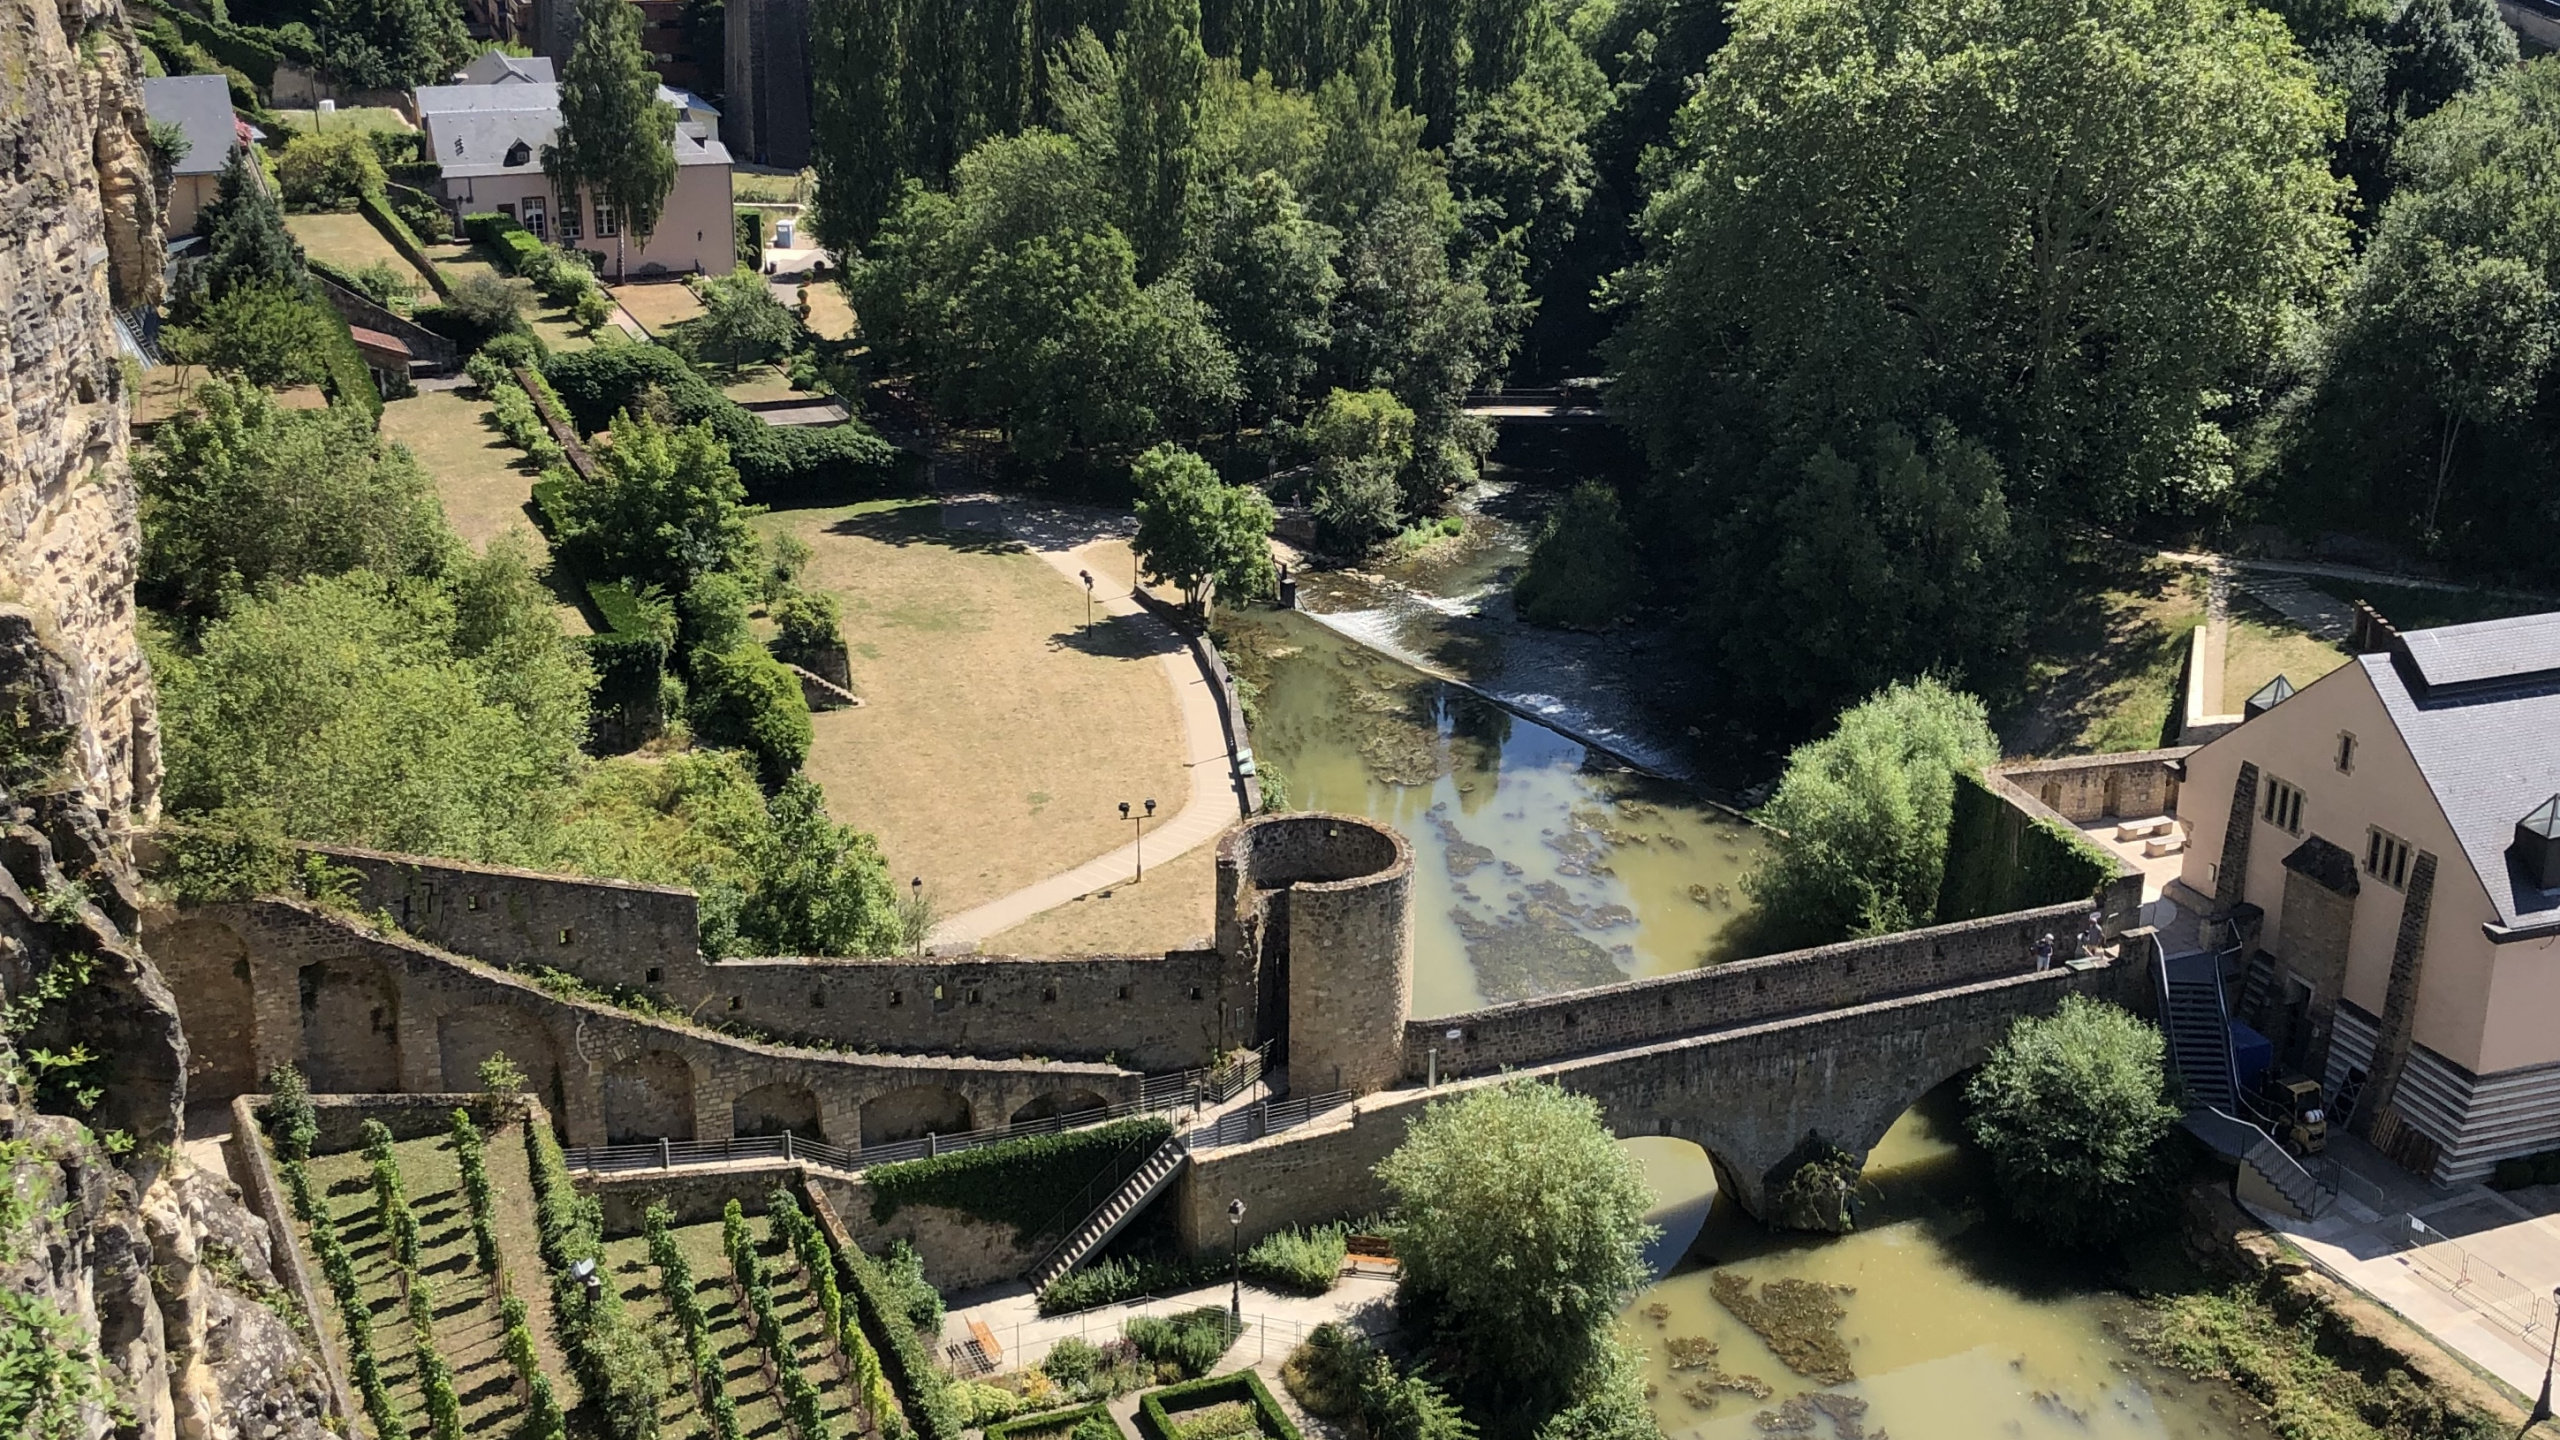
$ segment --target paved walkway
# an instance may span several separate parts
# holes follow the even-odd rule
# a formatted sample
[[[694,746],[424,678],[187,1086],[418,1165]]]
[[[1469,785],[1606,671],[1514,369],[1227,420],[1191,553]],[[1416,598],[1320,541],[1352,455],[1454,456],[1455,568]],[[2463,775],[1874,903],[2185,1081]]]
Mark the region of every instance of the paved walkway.
[[[967,1342],[972,1320],[986,1325],[1002,1349],[998,1372],[1036,1366],[1059,1340],[1076,1336],[1096,1345],[1120,1338],[1127,1320],[1142,1315],[1164,1316],[1207,1306],[1228,1309],[1233,1291],[1225,1280],[1180,1292],[1053,1317],[1039,1317],[1036,1295],[1022,1282],[962,1294],[949,1308],[941,1343],[947,1347]],[[1279,1365],[1308,1332],[1329,1321],[1344,1321],[1377,1336],[1392,1328],[1393,1279],[1374,1275],[1345,1276],[1329,1294],[1316,1297],[1288,1296],[1246,1284],[1241,1297],[1246,1330],[1216,1369],[1217,1374],[1241,1368],[1261,1369],[1277,1395]],[[1127,1397],[1134,1412],[1136,1395]]]
[[[1132,629],[1160,661],[1178,704],[1189,783],[1188,795],[1160,798],[1159,816],[1137,841],[939,922],[931,933],[927,947],[941,953],[961,952],[1044,911],[1135,878],[1142,852],[1147,863],[1159,866],[1215,838],[1241,819],[1232,759],[1212,686],[1180,633],[1144,609],[1125,591],[1113,595],[1097,588],[1093,602],[1097,613]],[[1077,557],[1086,547],[1124,538],[1135,530],[1133,518],[1095,509],[1039,504],[957,487],[938,461],[933,471],[945,528],[1014,537],[1071,583],[1081,587],[1080,571],[1090,567]]]

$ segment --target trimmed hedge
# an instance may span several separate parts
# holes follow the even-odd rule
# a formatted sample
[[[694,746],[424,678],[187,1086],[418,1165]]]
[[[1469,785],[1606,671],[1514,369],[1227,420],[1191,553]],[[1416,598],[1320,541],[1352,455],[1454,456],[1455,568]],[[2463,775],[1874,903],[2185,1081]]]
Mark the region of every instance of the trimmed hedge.
[[[827,1237],[846,1278],[863,1332],[873,1341],[887,1377],[918,1440],[959,1440],[964,1426],[949,1390],[950,1381],[933,1354],[934,1337],[919,1336],[895,1302],[888,1280],[875,1260],[855,1247],[836,1247],[832,1236]]]
[[[1961,771],[1956,774],[1946,860],[1934,923],[1946,924],[2094,897],[2115,875],[2113,858],[2078,832],[2048,820],[2028,818],[1994,794],[1982,777]]]
[[[1016,1435],[1070,1432],[1089,1420],[1099,1418],[1111,1426],[1115,1433],[1121,1432],[1118,1423],[1111,1417],[1108,1402],[1097,1402],[1088,1405],[1018,1417],[984,1427],[984,1440],[1009,1440]]]
[[[272,91],[275,68],[290,58],[279,45],[255,32],[169,6],[160,11],[186,40],[200,46],[222,64],[243,73],[263,94]]]
[[[1168,1410],[1186,1410],[1228,1401],[1239,1401],[1251,1404],[1260,1418],[1265,1435],[1274,1440],[1303,1440],[1254,1371],[1247,1369],[1226,1375],[1179,1383],[1142,1396],[1137,1418],[1143,1440],[1173,1440],[1174,1428]],[[1166,1401],[1185,1402],[1168,1407]]]
[[[331,336],[323,360],[326,375],[325,388],[333,404],[346,405],[363,410],[369,423],[378,425],[384,399],[352,336],[349,322],[332,307],[315,299],[311,304],[331,320]]]
[[[449,297],[450,282],[427,255],[420,239],[390,206],[386,197],[379,193],[367,193],[359,199],[358,210],[413,267],[418,270],[439,297]]]
[[[1018,1242],[1027,1243],[1125,1150],[1143,1141],[1150,1148],[1161,1145],[1174,1133],[1171,1123],[1159,1118],[1135,1118],[1083,1130],[1027,1137],[919,1160],[876,1166],[868,1172],[874,1221],[885,1222],[906,1206],[929,1205],[953,1209],[980,1219],[1015,1226]]]
[[[746,488],[758,501],[884,489],[898,457],[894,448],[857,421],[834,427],[774,427],[729,399],[671,350],[657,345],[616,345],[554,355],[544,370],[580,432],[589,435],[607,427],[616,413],[630,408],[654,384],[666,398],[678,424],[708,423],[729,450]]]

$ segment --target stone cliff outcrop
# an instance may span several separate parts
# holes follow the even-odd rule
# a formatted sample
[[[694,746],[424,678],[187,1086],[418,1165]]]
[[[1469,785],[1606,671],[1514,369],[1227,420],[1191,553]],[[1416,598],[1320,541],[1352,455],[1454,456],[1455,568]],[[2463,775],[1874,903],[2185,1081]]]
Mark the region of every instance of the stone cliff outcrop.
[[[0,1425],[11,1433],[166,1440],[321,1440],[329,1404],[323,1379],[272,1276],[267,1227],[242,1207],[236,1186],[183,1158],[187,1044],[173,996],[134,937],[140,902],[127,832],[155,809],[159,766],[152,690],[137,631],[132,589],[138,545],[123,375],[110,328],[111,309],[155,299],[163,247],[138,85],[139,53],[117,0],[0,0],[0,151],[7,163],[0,204],[0,390],[10,421],[0,440],[0,1000],[0,1330],[11,1330]]]

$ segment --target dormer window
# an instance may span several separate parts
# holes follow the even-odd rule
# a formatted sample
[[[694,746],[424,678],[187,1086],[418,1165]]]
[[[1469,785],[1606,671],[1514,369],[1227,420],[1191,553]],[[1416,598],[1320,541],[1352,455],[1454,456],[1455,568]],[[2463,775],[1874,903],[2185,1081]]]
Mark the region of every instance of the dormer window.
[[[2518,821],[2513,842],[2508,852],[2525,882],[2544,890],[2560,889],[2560,794],[2555,794]]]
[[[528,164],[531,159],[531,149],[528,143],[522,140],[517,140],[511,144],[505,153],[502,162],[505,167],[513,168]]]

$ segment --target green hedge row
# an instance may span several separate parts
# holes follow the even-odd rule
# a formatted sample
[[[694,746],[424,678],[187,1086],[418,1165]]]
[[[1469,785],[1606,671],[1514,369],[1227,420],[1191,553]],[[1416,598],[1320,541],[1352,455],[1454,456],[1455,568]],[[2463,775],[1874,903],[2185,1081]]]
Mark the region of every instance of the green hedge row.
[[[1017,1434],[1070,1434],[1086,1422],[1099,1417],[1117,1433],[1120,1427],[1111,1416],[1108,1402],[1098,1402],[1089,1405],[1019,1417],[987,1426],[984,1431],[984,1440],[1009,1440]]]
[[[702,1307],[689,1261],[671,1234],[672,1213],[662,1204],[651,1204],[645,1213],[647,1244],[652,1263],[659,1271],[660,1291],[677,1318],[699,1403],[710,1417],[712,1440],[740,1440],[737,1406],[726,1390],[724,1361],[711,1340],[708,1319]]]
[[[654,385],[665,396],[679,424],[707,423],[727,447],[750,495],[761,501],[878,490],[889,482],[898,456],[894,448],[857,422],[831,427],[773,427],[721,393],[672,350],[658,345],[617,345],[555,355],[545,363],[545,372],[581,433],[595,434]]]
[[[2115,876],[2114,861],[2108,854],[2075,830],[2040,818],[2030,819],[1996,795],[1980,776],[1957,773],[1944,872],[1935,921],[1944,924],[2094,897]]]
[[[423,243],[408,224],[394,211],[384,194],[369,192],[359,198],[358,210],[409,263],[422,274],[439,297],[450,297],[450,284],[440,268],[426,255]]]
[[[551,1268],[555,1321],[572,1367],[610,1440],[656,1440],[659,1425],[658,1400],[665,1380],[650,1343],[627,1319],[618,1287],[607,1283],[592,1301],[571,1270],[581,1260],[591,1260],[602,1268],[601,1210],[597,1202],[576,1192],[560,1147],[547,1124],[530,1119],[524,1126],[542,1257]]]
[[[1253,1370],[1243,1370],[1229,1374],[1180,1383],[1151,1392],[1142,1398],[1138,1415],[1140,1431],[1145,1440],[1174,1440],[1174,1423],[1167,1412],[1232,1401],[1249,1402],[1255,1409],[1270,1440],[1304,1440]]]
[[[1026,1244],[1125,1151],[1141,1144],[1158,1147],[1174,1133],[1170,1122],[1152,1117],[1125,1120],[1087,1129],[1006,1141],[945,1155],[875,1167],[868,1172],[874,1220],[884,1222],[908,1205],[933,1205],[957,1210],[983,1220],[1015,1226],[1018,1240]]]
[[[224,65],[239,70],[264,93],[272,93],[275,68],[292,58],[274,40],[250,30],[169,6],[160,11],[185,39],[201,47]]]
[[[832,1234],[828,1238],[856,1306],[861,1328],[874,1342],[891,1387],[903,1407],[906,1423],[918,1440],[960,1440],[964,1425],[949,1390],[949,1379],[932,1352],[935,1337],[920,1336],[897,1305],[890,1284],[876,1261],[855,1246],[836,1246]],[[885,1434],[895,1436],[890,1416],[875,1416]]]
[[[733,1198],[725,1204],[723,1219],[724,1246],[759,1345],[767,1354],[776,1375],[786,1422],[801,1440],[830,1440],[817,1390],[807,1378],[794,1344],[783,1325],[757,1247],[746,1224],[741,1203]]]
[[[863,1334],[855,1310],[845,1304],[830,1249],[819,1228],[788,1190],[778,1188],[769,1195],[769,1209],[776,1232],[784,1238],[808,1277],[830,1333],[851,1373],[850,1377],[863,1409],[876,1418],[894,1414],[896,1408],[877,1351]]]

